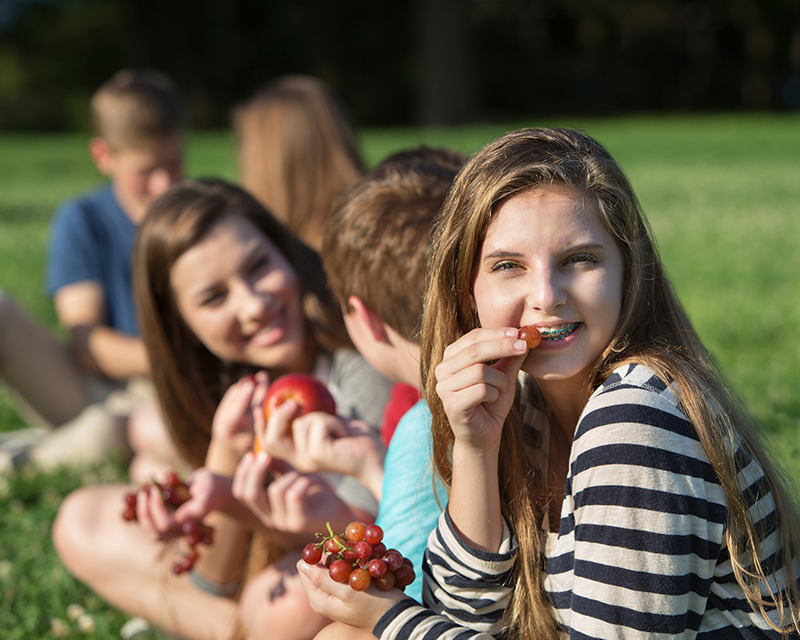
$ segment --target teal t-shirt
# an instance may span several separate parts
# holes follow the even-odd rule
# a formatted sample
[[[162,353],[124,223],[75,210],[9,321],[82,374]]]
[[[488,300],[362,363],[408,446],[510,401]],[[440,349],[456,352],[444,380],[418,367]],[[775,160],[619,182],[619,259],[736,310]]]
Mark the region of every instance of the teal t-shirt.
[[[443,486],[439,480],[434,493],[432,459],[431,416],[425,401],[420,399],[400,420],[390,442],[386,458],[382,492],[377,523],[384,531],[384,539],[387,545],[398,550],[413,562],[416,575],[415,581],[405,589],[405,594],[422,603],[422,562],[429,534],[436,526],[438,518],[447,502],[447,496]],[[436,493],[440,499],[437,504]]]

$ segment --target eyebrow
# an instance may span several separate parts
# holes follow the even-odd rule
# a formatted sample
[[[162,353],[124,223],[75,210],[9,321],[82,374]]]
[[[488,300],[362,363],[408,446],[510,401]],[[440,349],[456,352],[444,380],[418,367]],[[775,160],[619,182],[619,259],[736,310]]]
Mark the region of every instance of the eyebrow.
[[[499,249],[488,254],[483,257],[484,260],[489,259],[515,257],[523,257],[524,254],[517,252],[515,252]]]
[[[605,251],[606,249],[603,244],[595,243],[584,243],[580,244],[569,246],[562,251],[562,254],[567,253],[584,251],[597,250]],[[498,249],[486,255],[482,259],[513,258],[525,257],[523,253],[505,250],[503,249]]]

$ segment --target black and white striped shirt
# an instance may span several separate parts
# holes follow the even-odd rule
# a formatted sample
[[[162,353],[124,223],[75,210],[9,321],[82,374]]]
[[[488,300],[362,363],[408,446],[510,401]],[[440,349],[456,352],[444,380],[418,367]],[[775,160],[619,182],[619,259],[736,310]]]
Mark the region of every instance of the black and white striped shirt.
[[[676,394],[644,366],[621,366],[592,396],[582,413],[573,441],[559,533],[545,533],[545,588],[563,637],[578,639],[700,638],[710,640],[737,638],[780,638],[750,606],[734,577],[724,539],[727,511],[725,494],[692,425],[681,411]],[[494,554],[472,549],[458,536],[446,511],[430,536],[426,555],[424,599],[428,609],[407,598],[385,614],[373,631],[380,640],[446,638],[486,640],[502,632],[507,623],[506,609],[511,596],[511,575],[517,543],[505,523],[502,547]],[[751,514],[763,532],[761,561],[775,570],[770,583],[786,584],[780,563],[773,560],[777,551],[774,505],[760,468],[741,447],[737,453],[740,484],[752,498]]]

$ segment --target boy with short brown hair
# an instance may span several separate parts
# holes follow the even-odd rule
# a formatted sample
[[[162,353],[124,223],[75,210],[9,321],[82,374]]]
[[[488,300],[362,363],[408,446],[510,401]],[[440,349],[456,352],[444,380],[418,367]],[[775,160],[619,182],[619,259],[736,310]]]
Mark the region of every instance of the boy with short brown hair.
[[[458,171],[466,159],[462,154],[450,150],[421,147],[389,156],[372,172],[341,194],[326,223],[323,236],[322,256],[329,282],[343,305],[346,325],[354,343],[364,357],[385,376],[420,390],[420,374],[418,325],[422,312],[426,264],[432,224]],[[445,495],[440,485],[435,495],[431,479],[430,416],[425,401],[419,400],[402,416],[391,439],[380,476],[378,522],[393,546],[420,566],[428,535],[435,526]],[[420,601],[422,577],[418,570],[417,579],[405,592]]]
[[[68,202],[56,212],[52,226],[47,279],[48,290],[53,295],[59,322],[71,331],[78,363],[86,372],[114,380],[125,380],[134,376],[148,374],[149,368],[139,334],[130,280],[132,248],[137,226],[144,216],[150,203],[181,177],[184,122],[181,99],[171,80],[158,72],[120,71],[97,90],[91,101],[92,118],[96,133],[89,145],[91,156],[99,171],[110,178],[110,184]]]
[[[342,303],[351,336],[360,351],[363,347],[375,356],[364,355],[387,377],[419,388],[418,324],[421,314],[427,256],[431,225],[458,170],[465,159],[463,155],[448,149],[432,149],[424,146],[414,150],[399,152],[388,157],[374,170],[340,194],[335,203],[324,230],[322,257],[330,285]],[[365,344],[365,337],[374,339]]]
[[[30,459],[43,465],[78,459],[96,461],[107,455],[109,448],[127,440],[120,432],[120,420],[146,393],[133,392],[149,375],[149,365],[139,331],[131,284],[132,247],[138,226],[151,202],[182,176],[185,117],[181,96],[171,79],[159,72],[123,70],[115,74],[95,92],[90,105],[95,135],[89,142],[89,152],[98,170],[110,179],[109,183],[60,205],[51,224],[46,281],[60,324],[70,332],[74,357],[89,393],[94,426],[89,428],[81,416],[49,435],[30,451]],[[98,412],[98,404],[115,391],[114,400],[125,399],[106,411]],[[109,427],[97,426],[109,412]]]

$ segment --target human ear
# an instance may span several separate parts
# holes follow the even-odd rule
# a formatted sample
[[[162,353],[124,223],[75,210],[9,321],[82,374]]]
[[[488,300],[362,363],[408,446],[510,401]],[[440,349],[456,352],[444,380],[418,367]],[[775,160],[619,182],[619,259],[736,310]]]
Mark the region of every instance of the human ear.
[[[373,339],[377,342],[389,342],[389,338],[383,321],[358,297],[353,295],[348,299],[348,303],[352,308],[354,313],[359,321],[370,333]]]
[[[114,154],[107,141],[103,137],[96,136],[91,139],[89,143],[89,151],[93,161],[98,170],[105,175],[110,175],[113,169],[114,159]]]

